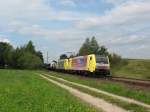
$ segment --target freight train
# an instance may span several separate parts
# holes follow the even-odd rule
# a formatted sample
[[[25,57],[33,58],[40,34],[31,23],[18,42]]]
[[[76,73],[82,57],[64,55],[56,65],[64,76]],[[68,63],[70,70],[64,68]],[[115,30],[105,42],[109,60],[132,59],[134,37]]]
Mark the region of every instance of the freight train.
[[[86,74],[93,74],[99,76],[97,75],[102,76],[102,75],[109,76],[110,74],[110,65],[108,56],[103,56],[92,54],[90,55],[82,56],[72,57],[74,58],[60,59],[56,62],[58,63],[53,63],[52,62],[51,67],[54,71],[54,69],[57,71],[73,73]]]

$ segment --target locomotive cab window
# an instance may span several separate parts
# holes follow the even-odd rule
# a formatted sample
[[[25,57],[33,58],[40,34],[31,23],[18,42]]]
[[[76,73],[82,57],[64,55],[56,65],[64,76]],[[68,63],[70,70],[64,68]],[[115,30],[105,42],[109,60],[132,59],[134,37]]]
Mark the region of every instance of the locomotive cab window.
[[[108,64],[108,58],[103,56],[96,56],[96,63]]]
[[[90,60],[92,60],[92,57],[90,57]]]

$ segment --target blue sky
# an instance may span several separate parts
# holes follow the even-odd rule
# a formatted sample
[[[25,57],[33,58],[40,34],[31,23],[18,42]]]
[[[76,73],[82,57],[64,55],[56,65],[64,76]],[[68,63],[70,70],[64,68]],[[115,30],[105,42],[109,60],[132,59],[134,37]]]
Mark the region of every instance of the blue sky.
[[[119,54],[123,57],[128,58],[150,58],[150,0],[0,0],[0,41],[9,42],[14,46],[18,46],[23,45],[31,40],[35,43],[36,49],[41,50],[45,57],[48,50],[49,54],[49,60],[57,59],[60,54],[68,52],[78,52],[79,48],[84,41],[86,37],[90,37],[95,36],[97,39],[100,45],[105,45],[110,52],[114,52]]]

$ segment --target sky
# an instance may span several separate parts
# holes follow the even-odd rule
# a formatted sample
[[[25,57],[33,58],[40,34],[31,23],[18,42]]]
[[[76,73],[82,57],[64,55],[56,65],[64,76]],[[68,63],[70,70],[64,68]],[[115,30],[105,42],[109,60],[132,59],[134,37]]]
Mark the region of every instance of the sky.
[[[58,59],[59,55],[68,52],[75,52],[77,53],[80,47],[87,37],[95,36],[99,44],[106,46],[111,53],[115,52],[125,58],[139,58],[150,59],[150,0],[0,0],[0,41],[7,42],[11,44],[15,47],[20,46],[26,44],[30,40],[32,40],[37,49],[43,52],[45,59],[47,51],[49,55],[49,60]]]

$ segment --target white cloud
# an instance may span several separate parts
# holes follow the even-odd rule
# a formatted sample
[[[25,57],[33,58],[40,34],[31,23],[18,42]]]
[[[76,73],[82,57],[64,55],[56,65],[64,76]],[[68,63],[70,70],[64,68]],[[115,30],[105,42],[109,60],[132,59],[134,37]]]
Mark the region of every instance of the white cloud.
[[[59,1],[61,5],[72,7],[75,7],[76,5],[74,1],[72,0],[61,0]]]
[[[37,22],[47,20],[51,21],[52,20],[77,20],[81,18],[80,14],[76,13],[72,13],[74,12],[68,10],[66,11],[60,11],[53,9],[50,2],[47,1],[49,0],[0,0],[0,12],[1,22],[0,24],[7,23],[13,20],[23,20],[31,22]],[[63,0],[60,2],[65,4],[65,3],[69,5],[69,3],[73,5],[74,2],[70,0]]]
[[[122,4],[129,2],[147,2],[149,0],[104,0],[104,2],[109,3],[116,6]]]
[[[135,2],[129,1],[121,5],[117,6],[111,10],[106,12],[105,11],[105,15],[93,17],[90,17],[81,21],[80,22],[78,25],[79,28],[85,28],[100,27],[104,25],[108,25],[115,26],[120,25],[118,26],[125,25],[138,24],[140,24],[144,22],[145,24],[145,22],[149,23],[150,16],[149,11],[150,13],[150,1],[144,2]]]
[[[6,33],[13,34],[13,33],[23,35],[23,37],[38,37],[37,39],[46,39],[50,42],[56,41],[60,45],[59,50],[66,51],[77,50],[86,37],[96,36],[100,44],[108,45],[111,50],[117,46],[117,52],[122,51],[122,46],[126,45],[136,47],[137,43],[142,44],[146,44],[150,43],[150,38],[149,40],[150,35],[149,30],[145,30],[150,28],[150,22],[149,24],[150,16],[150,1],[146,0],[106,0],[107,3],[113,4],[113,8],[105,11],[103,15],[100,16],[89,13],[81,13],[80,11],[62,10],[58,10],[51,6],[52,4],[46,0],[0,0],[0,15],[1,19],[0,24],[0,30]],[[76,5],[74,0],[59,0],[58,2],[65,7],[75,7]],[[58,21],[63,21],[64,23],[59,25],[62,27],[58,28],[53,28]],[[63,28],[63,24],[67,22],[71,25],[67,28]],[[48,23],[54,21],[53,26],[49,25],[43,25]],[[0,40],[3,40],[8,38],[4,38]],[[8,39],[4,41],[9,41]],[[121,54],[126,55],[125,53]],[[143,48],[145,47],[140,47]]]
[[[147,42],[145,41],[150,42],[150,39],[146,38],[148,37],[144,37],[140,36],[139,38],[139,35],[130,35],[132,36],[120,37],[115,37],[109,38],[109,40],[102,42],[106,45],[117,46],[121,46],[126,45],[131,46],[137,44],[142,44]]]
[[[105,2],[110,3],[114,5],[117,5],[122,3],[128,0],[105,0]]]
[[[6,36],[2,35],[0,35],[0,42],[10,43],[10,42],[9,38],[8,40]]]
[[[6,20],[7,19],[6,17],[11,17],[9,18],[7,18],[13,20],[11,19],[23,18],[31,18],[40,17],[38,16],[39,14],[44,16],[44,15],[49,13],[47,12],[51,10],[51,8],[46,5],[45,4],[45,0],[6,0],[2,1],[2,0],[0,2],[0,14],[2,18],[3,16]],[[45,12],[47,13],[42,13]]]
[[[45,38],[53,40],[62,41],[68,41],[66,42],[70,41],[75,40],[73,41],[78,41],[82,38],[80,36],[87,32],[85,32],[72,29],[58,29],[46,28],[40,25],[36,24],[29,24],[25,22],[19,21],[13,21],[8,25],[7,30],[7,32],[11,33],[16,32],[17,34],[26,35],[30,37],[35,37],[41,39],[41,38]]]
[[[137,1],[127,0],[126,2],[115,5],[115,7],[110,10],[106,11],[104,15],[100,16],[90,17],[80,21],[78,25],[77,26],[79,29],[87,31],[93,31],[95,35],[99,41],[100,44],[106,45],[109,49],[110,51],[119,53],[120,54],[126,57],[132,57],[131,54],[132,51],[130,51],[127,49],[133,48],[135,53],[134,57],[138,57],[139,54],[142,53],[144,54],[141,50],[135,48],[144,44],[146,47],[149,43],[150,45],[150,30],[148,30],[150,27],[150,22],[149,24],[150,16],[150,1],[147,1],[143,2],[139,0]],[[144,49],[145,53],[146,51],[148,49]],[[147,55],[145,54],[147,56],[144,57],[148,57],[148,53]]]

